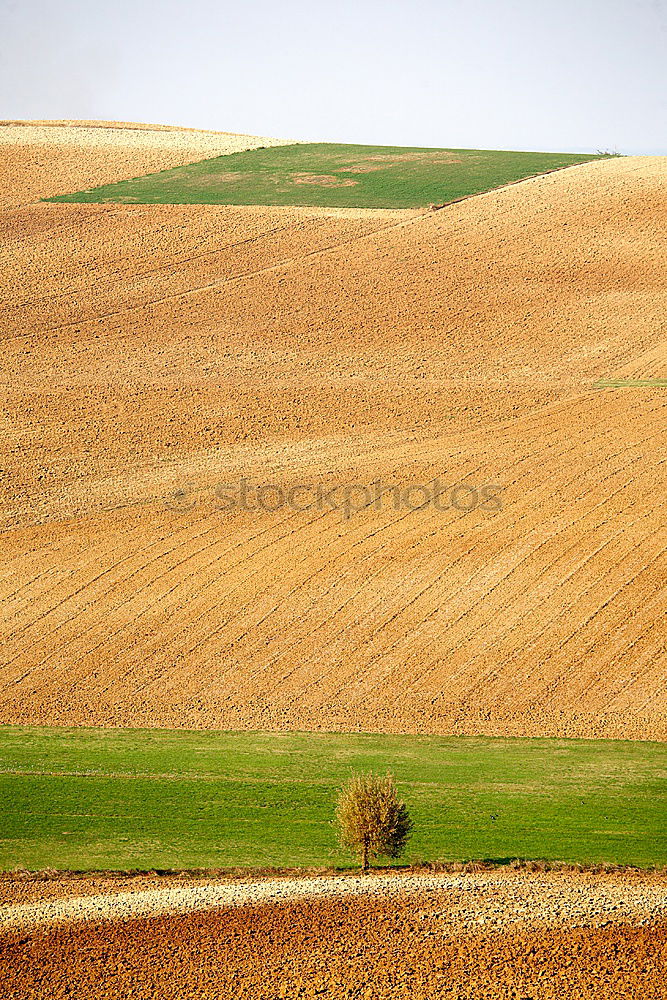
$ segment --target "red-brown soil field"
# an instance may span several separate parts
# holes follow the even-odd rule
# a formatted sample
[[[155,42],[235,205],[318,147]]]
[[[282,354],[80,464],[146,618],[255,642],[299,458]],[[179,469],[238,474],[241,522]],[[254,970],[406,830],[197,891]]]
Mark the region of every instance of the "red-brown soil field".
[[[525,916],[508,922],[503,895],[496,896],[489,916],[482,890],[428,891],[401,894],[390,899],[369,895],[293,900],[271,905],[251,905],[148,918],[20,927],[4,930],[0,936],[0,989],[7,1000],[50,997],[105,998],[246,998],[250,1000],[329,996],[333,998],[446,998],[498,1000],[614,1000],[625,998],[657,999],[667,997],[667,924],[659,918],[609,919],[569,920],[566,900],[556,904],[555,922],[532,918],[527,904]],[[457,914],[467,894],[482,915],[463,928]],[[577,887],[594,909],[595,885],[589,877]],[[523,889],[510,880],[513,903]],[[539,893],[539,875],[533,888]]]
[[[93,725],[320,729],[667,738],[665,456],[667,389],[656,387],[594,389],[601,378],[665,378],[665,160],[629,157],[595,162],[531,180],[430,213],[180,206],[35,204],[2,212],[2,386],[1,522],[3,546],[0,722]],[[223,510],[215,489],[243,478],[255,485],[342,487],[345,483],[466,484],[457,507],[438,509],[415,488],[408,507],[373,503],[349,516],[325,505],[264,511]],[[483,487],[496,484],[501,507],[481,503]]]

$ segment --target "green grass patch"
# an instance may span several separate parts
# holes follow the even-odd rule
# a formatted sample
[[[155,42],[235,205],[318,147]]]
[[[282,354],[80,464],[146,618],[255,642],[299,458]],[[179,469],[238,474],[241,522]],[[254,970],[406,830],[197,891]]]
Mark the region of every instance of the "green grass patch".
[[[213,158],[85,191],[46,199],[53,202],[102,202],[176,204],[279,205],[338,207],[411,208],[439,205],[482,192],[534,175],[600,158],[596,155],[506,151],[375,146],[322,143],[312,143],[252,150]]]
[[[620,379],[601,379],[594,383],[594,388],[667,388],[667,379],[661,379],[657,378],[651,379]]]
[[[350,860],[337,846],[332,817],[338,788],[356,769],[392,770],[416,823],[406,861],[528,858],[581,863],[605,862],[643,866],[667,863],[667,746],[656,743],[570,740],[414,737],[354,734],[285,734],[147,730],[100,730],[0,727],[0,869],[101,869],[344,865]]]

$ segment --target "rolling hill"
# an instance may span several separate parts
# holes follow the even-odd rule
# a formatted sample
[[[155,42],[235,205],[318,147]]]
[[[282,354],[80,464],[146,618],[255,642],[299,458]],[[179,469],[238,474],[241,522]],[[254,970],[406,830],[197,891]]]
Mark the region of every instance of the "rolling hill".
[[[283,140],[253,136],[123,122],[11,122],[0,122],[0,158],[3,184],[0,193],[0,209],[12,208],[51,196],[62,194],[83,185],[112,183],[148,173],[186,164],[192,161],[259,147],[283,144]]]
[[[30,204],[2,212],[3,422],[1,495],[3,662],[0,672],[0,722],[25,723],[667,738],[665,452],[667,351],[665,336],[664,159],[626,158],[594,162],[481,195],[437,212],[209,205]],[[600,379],[640,383],[597,388]]]

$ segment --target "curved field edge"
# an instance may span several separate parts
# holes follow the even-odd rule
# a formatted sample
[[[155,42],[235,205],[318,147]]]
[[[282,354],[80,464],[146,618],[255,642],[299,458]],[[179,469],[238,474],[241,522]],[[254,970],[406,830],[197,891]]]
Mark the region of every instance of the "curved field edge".
[[[236,136],[240,133],[229,132],[213,129],[203,129],[171,124],[162,124],[105,120],[81,120],[59,119],[44,120],[34,119],[17,119],[15,120],[0,120],[0,127],[41,128],[66,129],[83,129],[87,130],[100,129],[119,131],[146,132],[170,132],[187,133],[198,135]]]
[[[357,770],[392,771],[415,820],[415,831],[404,862],[529,859],[589,864],[604,863],[648,867],[667,863],[667,833],[664,828],[667,746],[651,743],[578,740],[399,737],[364,734],[290,734],[169,730],[117,730],[4,727],[0,729],[0,787],[3,799],[14,804],[0,818],[0,869],[93,869],[276,868],[350,865],[351,858],[338,848],[332,818],[339,787]]]
[[[447,910],[447,922],[463,929],[471,924],[556,923],[605,923],[608,916],[622,924],[667,916],[667,873],[627,869],[611,871],[549,871],[506,869],[467,870],[453,874],[440,871],[370,871],[363,874],[356,872],[338,873],[293,874],[288,877],[219,878],[143,875],[129,879],[89,876],[78,880],[55,874],[48,878],[0,879],[0,931],[16,926],[31,927],[100,919],[121,920],[232,907],[284,905],[294,900],[375,898],[400,904],[406,898],[442,893]]]
[[[81,188],[111,183],[202,159],[256,147],[279,144],[289,141],[265,137],[125,123],[55,122],[1,122],[0,127],[0,209],[6,210]]]
[[[371,146],[353,144],[299,143],[290,145],[232,153],[116,183],[44,200],[60,202],[155,204],[208,204],[399,209],[441,206],[538,175],[601,158],[597,155],[409,147]]]

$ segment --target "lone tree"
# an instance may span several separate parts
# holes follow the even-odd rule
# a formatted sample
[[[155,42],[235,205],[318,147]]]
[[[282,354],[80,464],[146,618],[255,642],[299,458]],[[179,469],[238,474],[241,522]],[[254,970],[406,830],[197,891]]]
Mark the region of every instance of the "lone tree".
[[[341,791],[336,810],[336,817],[341,845],[360,855],[362,871],[366,871],[369,866],[369,859],[380,856],[398,858],[404,850],[412,829],[412,823],[406,805],[399,800],[392,774],[381,777],[371,773],[355,775]]]

